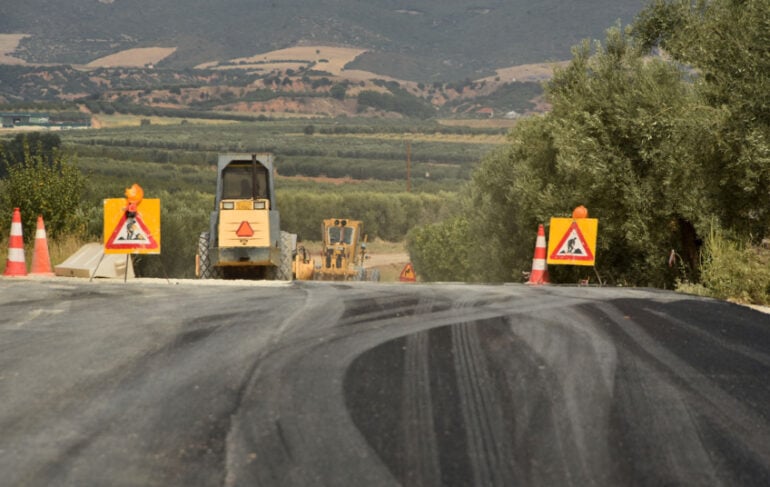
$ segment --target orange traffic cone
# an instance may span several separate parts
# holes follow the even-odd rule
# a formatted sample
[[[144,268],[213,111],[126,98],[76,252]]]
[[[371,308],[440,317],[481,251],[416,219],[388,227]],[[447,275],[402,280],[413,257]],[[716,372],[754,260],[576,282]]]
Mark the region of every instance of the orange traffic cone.
[[[527,284],[538,285],[550,283],[548,275],[546,259],[546,241],[545,236],[544,227],[541,223],[538,228],[538,231],[531,273]]]
[[[5,270],[3,275],[12,277],[25,276],[27,275],[24,251],[21,218],[19,208],[15,208],[13,214],[11,228],[7,261]]]
[[[45,276],[53,276],[54,274],[52,270],[49,253],[45,228],[42,215],[38,216],[35,238],[33,258],[33,261],[31,266],[30,275]]]

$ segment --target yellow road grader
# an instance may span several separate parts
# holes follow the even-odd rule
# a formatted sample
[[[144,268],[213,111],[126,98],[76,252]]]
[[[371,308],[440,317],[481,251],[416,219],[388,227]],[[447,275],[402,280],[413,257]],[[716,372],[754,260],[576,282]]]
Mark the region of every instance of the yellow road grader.
[[[366,237],[363,233],[363,221],[339,218],[325,219],[322,225],[323,245],[320,265],[316,264],[314,278],[321,280],[352,280],[361,281],[368,280],[379,281],[379,273],[377,269],[368,270],[363,266],[367,257]]]

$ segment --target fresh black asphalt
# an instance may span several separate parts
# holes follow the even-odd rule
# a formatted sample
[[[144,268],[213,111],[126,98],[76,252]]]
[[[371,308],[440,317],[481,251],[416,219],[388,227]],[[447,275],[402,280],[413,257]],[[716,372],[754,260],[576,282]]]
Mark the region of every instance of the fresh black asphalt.
[[[461,486],[770,485],[770,315],[734,304],[657,290],[518,285],[270,283],[116,282],[67,279],[0,279],[0,483],[7,485],[212,486],[216,485]]]

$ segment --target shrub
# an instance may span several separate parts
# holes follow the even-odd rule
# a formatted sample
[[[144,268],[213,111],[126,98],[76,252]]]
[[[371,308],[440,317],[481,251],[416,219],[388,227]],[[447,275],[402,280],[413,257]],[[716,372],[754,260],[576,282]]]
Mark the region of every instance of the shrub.
[[[706,295],[721,299],[730,299],[740,302],[754,304],[765,304],[770,303],[768,292],[770,288],[770,270],[767,265],[770,258],[767,250],[727,238],[719,228],[712,228],[704,245],[701,266],[701,286],[695,286],[685,282],[678,283],[677,290],[690,293]]]

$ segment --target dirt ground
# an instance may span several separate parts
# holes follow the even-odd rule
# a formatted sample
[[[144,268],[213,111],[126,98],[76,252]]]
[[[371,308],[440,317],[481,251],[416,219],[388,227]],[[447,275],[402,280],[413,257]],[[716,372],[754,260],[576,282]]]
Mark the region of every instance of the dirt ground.
[[[368,266],[377,267],[392,264],[405,264],[409,262],[409,255],[406,253],[377,253],[373,252],[368,256],[370,257],[367,261]]]
[[[366,262],[365,267],[369,269],[377,268],[380,272],[380,282],[392,282],[399,281],[399,277],[405,266],[410,262],[408,253],[378,253],[372,252]]]

